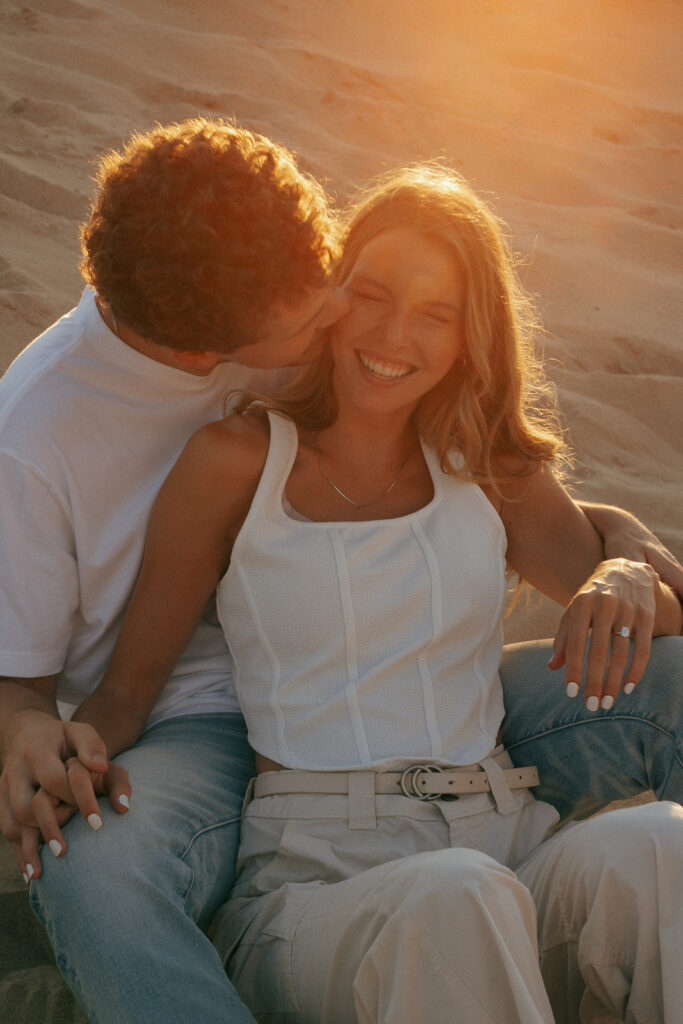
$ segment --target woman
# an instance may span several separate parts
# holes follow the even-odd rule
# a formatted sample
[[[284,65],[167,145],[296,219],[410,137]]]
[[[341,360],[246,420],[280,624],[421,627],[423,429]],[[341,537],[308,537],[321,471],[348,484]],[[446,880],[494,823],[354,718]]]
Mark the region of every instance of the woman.
[[[671,803],[634,808],[575,825],[548,839],[557,813],[530,795],[534,771],[516,770],[497,743],[503,710],[498,668],[506,566],[567,607],[557,639],[569,694],[581,684],[583,655],[591,632],[586,698],[605,701],[638,684],[650,634],[681,631],[679,602],[646,566],[602,563],[598,536],[564,491],[549,465],[563,453],[551,416],[539,412],[543,383],[530,352],[533,321],[495,217],[460,178],[427,166],[394,174],[362,203],[351,220],[338,281],[351,293],[351,313],[332,329],[329,346],[288,391],[196,433],[163,488],[152,515],[143,570],[109,671],[89,706],[116,749],[138,728],[216,584],[219,614],[234,657],[237,686],[260,772],[246,800],[238,884],[215,924],[215,941],[241,994],[261,1020],[529,1022],[621,1015],[629,1020],[666,1019],[683,1001],[680,972],[671,959],[683,938],[683,813]]]

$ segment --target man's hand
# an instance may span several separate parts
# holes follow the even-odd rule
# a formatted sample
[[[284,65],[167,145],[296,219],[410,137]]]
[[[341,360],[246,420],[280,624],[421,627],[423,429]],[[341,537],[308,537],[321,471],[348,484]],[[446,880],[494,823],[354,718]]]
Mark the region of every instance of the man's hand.
[[[623,558],[648,564],[653,568],[663,582],[667,584],[683,599],[683,567],[675,557],[647,527],[629,512],[612,506],[580,502],[580,506],[602,538],[606,559]]]
[[[104,742],[92,727],[83,723],[64,722],[40,710],[26,709],[15,713],[6,731],[2,774],[0,778],[0,831],[14,844],[30,855],[22,855],[21,867],[25,872],[30,862],[36,875],[41,870],[37,851],[40,834],[51,845],[53,852],[64,852],[66,846],[60,827],[76,809],[80,810],[92,828],[100,828],[101,822],[96,796],[107,793],[116,809],[123,813],[128,808],[119,798],[130,794],[130,787],[124,769],[108,764]]]

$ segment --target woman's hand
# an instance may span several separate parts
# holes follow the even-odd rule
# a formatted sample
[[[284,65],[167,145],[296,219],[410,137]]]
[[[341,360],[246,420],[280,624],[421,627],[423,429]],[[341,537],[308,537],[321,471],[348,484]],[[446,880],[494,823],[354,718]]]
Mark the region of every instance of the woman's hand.
[[[19,868],[27,881],[40,877],[42,870],[40,848],[44,842],[55,857],[63,856],[68,846],[60,828],[79,810],[92,829],[97,830],[103,825],[96,797],[106,795],[114,809],[121,815],[129,811],[131,788],[127,769],[114,762],[109,762],[106,772],[98,772],[87,769],[76,756],[69,756],[63,762],[70,795],[66,800],[55,795],[43,786],[36,787],[30,802],[30,812],[22,815],[22,822],[14,819],[12,828],[4,833],[11,841]]]
[[[549,667],[556,670],[565,665],[565,677],[568,696],[575,697],[579,692],[585,664],[586,670],[584,697],[587,709],[610,708],[621,689],[630,694],[641,678],[649,656],[657,609],[657,593],[660,588],[659,576],[650,565],[619,558],[601,562],[568,604],[560,622]]]

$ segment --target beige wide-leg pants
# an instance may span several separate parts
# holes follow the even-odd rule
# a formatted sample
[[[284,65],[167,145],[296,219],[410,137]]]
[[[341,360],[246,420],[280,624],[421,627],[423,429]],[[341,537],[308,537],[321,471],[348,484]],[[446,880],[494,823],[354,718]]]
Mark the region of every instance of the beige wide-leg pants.
[[[544,841],[555,812],[520,790],[513,794],[515,808],[501,815],[489,794],[426,803],[403,796],[372,796],[373,806],[346,796],[282,795],[253,799],[245,808],[237,888],[214,922],[213,938],[236,987],[259,1021],[322,1024],[543,1024],[621,1019],[628,1024],[681,1024],[683,1009],[683,809],[667,802],[617,811],[573,825]]]

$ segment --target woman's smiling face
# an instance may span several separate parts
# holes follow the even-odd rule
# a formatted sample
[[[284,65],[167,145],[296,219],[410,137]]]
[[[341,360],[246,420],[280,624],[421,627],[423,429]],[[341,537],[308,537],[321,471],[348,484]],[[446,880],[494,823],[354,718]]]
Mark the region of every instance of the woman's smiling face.
[[[344,287],[351,301],[350,312],[332,328],[331,345],[335,363],[334,380],[338,400],[349,400],[369,412],[381,413],[412,407],[444,377],[464,350],[465,281],[454,253],[444,241],[409,227],[385,229],[369,241],[360,252]]]

